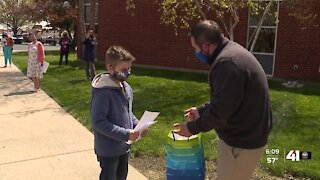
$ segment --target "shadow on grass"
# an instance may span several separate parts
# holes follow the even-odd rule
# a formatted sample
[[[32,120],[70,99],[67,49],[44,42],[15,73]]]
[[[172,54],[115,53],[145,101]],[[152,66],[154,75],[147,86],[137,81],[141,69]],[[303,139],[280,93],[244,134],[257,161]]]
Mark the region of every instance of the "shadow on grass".
[[[132,75],[137,76],[145,76],[158,78],[162,78],[179,81],[191,81],[203,83],[207,83],[208,81],[208,74],[202,73],[184,72],[180,71],[168,70],[154,69],[139,67],[134,66],[132,70]],[[282,80],[277,80],[271,79],[269,80],[268,81],[270,90],[272,90],[293,93],[298,94],[309,95],[313,95],[320,96],[320,84],[307,82],[305,83],[303,88],[287,88],[283,86],[282,87],[282,83],[286,81]],[[79,69],[83,70],[84,65],[84,61],[73,60],[75,61],[70,61],[69,67],[70,66],[71,66],[77,69]],[[97,71],[105,71],[105,65],[100,62],[96,62],[95,66]],[[54,62],[53,64],[58,66],[58,62]],[[68,69],[71,70],[73,69]]]
[[[57,56],[55,55],[60,55],[60,54],[59,50],[46,50],[45,53],[45,55],[52,55]],[[27,52],[14,52],[14,55],[26,55],[29,53]],[[75,52],[70,52],[70,54],[73,53]]]
[[[154,69],[139,67],[134,66],[132,72],[133,75],[138,76],[146,76],[159,78],[163,78],[172,80],[183,81],[192,81],[205,83],[208,82],[208,75],[204,73],[198,73],[186,72],[170,70],[156,69]]]
[[[84,82],[88,82],[88,80],[84,79],[78,79],[76,80],[72,80],[68,81],[69,83],[75,85],[75,84],[79,84]]]
[[[80,60],[72,60],[68,61],[68,65],[65,65],[63,61],[63,63],[61,67],[59,67],[59,59],[54,60],[50,59],[50,65],[57,66],[59,68],[70,66],[73,67],[78,67],[78,66],[82,67],[84,66],[84,62]]]

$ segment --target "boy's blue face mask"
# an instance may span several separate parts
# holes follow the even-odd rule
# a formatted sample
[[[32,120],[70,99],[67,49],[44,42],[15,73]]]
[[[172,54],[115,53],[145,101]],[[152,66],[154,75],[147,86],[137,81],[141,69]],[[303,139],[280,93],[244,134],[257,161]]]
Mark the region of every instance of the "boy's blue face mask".
[[[206,64],[209,64],[210,56],[209,55],[205,55],[200,52],[202,51],[198,52],[195,51],[194,53],[195,57],[201,61],[202,62]]]

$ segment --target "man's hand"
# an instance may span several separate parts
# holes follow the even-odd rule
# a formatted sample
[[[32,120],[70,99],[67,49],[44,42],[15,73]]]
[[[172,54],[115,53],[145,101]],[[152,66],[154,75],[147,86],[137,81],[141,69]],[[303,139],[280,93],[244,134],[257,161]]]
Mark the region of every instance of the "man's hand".
[[[139,132],[136,132],[132,130],[130,130],[129,136],[129,140],[134,141],[139,137]]]
[[[173,125],[173,127],[175,130],[173,132],[178,134],[182,136],[189,137],[193,135],[189,132],[189,131],[187,127],[186,123],[177,123]]]
[[[188,121],[193,121],[199,118],[200,116],[198,110],[197,111],[196,107],[192,107],[184,111],[185,114],[184,115]]]

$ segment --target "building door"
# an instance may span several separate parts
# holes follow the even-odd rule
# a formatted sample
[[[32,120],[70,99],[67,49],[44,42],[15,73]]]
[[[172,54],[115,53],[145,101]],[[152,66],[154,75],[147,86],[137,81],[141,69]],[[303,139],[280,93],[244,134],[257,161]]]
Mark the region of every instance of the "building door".
[[[269,76],[273,76],[274,71],[275,57],[276,48],[277,28],[278,20],[279,2],[275,1],[272,5],[269,12],[266,17],[263,23],[257,40],[254,48],[253,53],[256,57],[262,66],[265,72]],[[250,9],[249,11],[247,44],[249,50],[252,43],[249,42],[250,38],[257,27],[262,16],[265,8],[268,5],[269,1],[262,1],[258,3],[261,9],[255,12]]]

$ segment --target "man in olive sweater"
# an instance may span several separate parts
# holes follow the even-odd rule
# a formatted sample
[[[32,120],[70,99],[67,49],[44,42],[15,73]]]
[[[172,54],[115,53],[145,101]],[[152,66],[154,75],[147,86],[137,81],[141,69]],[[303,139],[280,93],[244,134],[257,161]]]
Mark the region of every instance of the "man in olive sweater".
[[[265,146],[267,142],[269,133],[272,127],[272,114],[267,79],[263,69],[256,58],[248,51],[240,45],[224,37],[217,23],[213,21],[206,20],[195,25],[191,30],[191,44],[195,51],[195,56],[202,62],[211,66],[209,75],[210,97],[210,101],[202,106],[189,108],[185,112],[188,123],[179,123],[174,125],[177,133],[186,137],[202,132],[206,132],[215,129],[219,137],[218,160],[217,173],[218,179],[225,180],[246,180],[250,178],[259,162]]]

